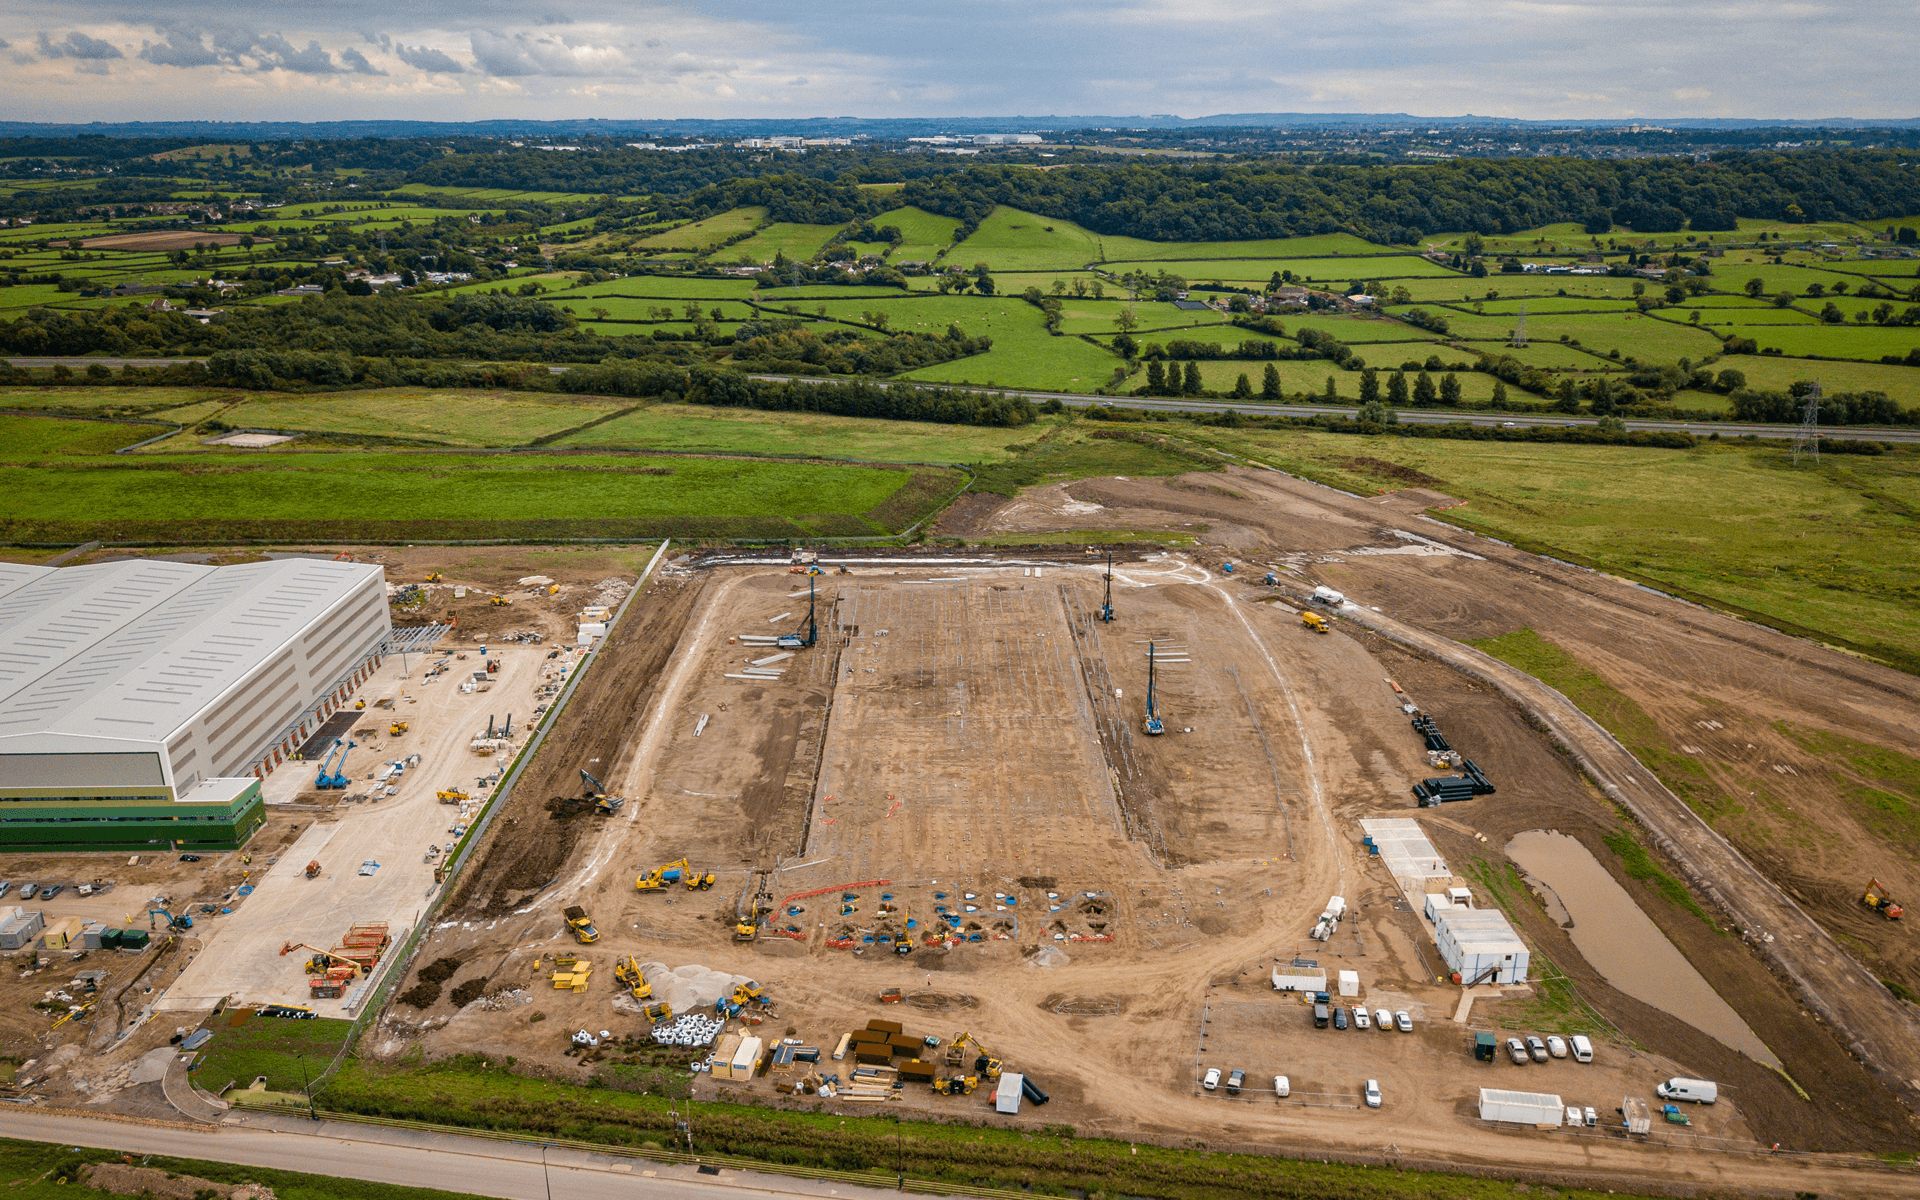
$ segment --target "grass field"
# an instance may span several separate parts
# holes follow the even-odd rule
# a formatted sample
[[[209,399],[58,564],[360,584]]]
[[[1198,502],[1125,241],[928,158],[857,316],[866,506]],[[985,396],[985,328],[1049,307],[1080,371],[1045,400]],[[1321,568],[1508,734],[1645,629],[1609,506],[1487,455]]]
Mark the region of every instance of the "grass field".
[[[329,1019],[293,1020],[259,1017],[250,1009],[238,1009],[210,1018],[207,1026],[214,1034],[192,1067],[194,1083],[217,1096],[230,1084],[245,1089],[257,1076],[267,1076],[266,1088],[270,1091],[302,1093],[304,1080],[321,1075],[350,1030],[351,1021]]]
[[[953,235],[961,223],[958,219],[929,213],[915,207],[908,206],[874,217],[871,223],[877,228],[890,225],[900,228],[904,241],[889,255],[892,261],[931,261],[953,245]]]
[[[1264,287],[1275,273],[1290,271],[1297,277],[1313,281],[1392,280],[1441,277],[1460,279],[1459,273],[1415,255],[1383,255],[1362,257],[1316,258],[1240,258],[1107,261],[1107,269],[1123,274],[1139,267],[1151,273],[1164,270],[1195,283],[1210,281],[1240,282]]]
[[[1920,666],[1920,581],[1911,566],[1920,559],[1920,455],[1902,451],[1875,458],[1833,455],[1794,467],[1784,445],[1705,444],[1691,451],[1374,437],[1359,451],[1351,437],[1291,430],[1214,436],[1223,447],[1366,494],[1401,486],[1342,466],[1359,453],[1420,471],[1441,481],[1435,487],[1469,502],[1444,514],[1447,520],[1484,533],[1794,625],[1897,663]]]
[[[1073,270],[1101,259],[1098,236],[1072,223],[1003,206],[996,208],[966,240],[949,251],[948,264],[969,267],[983,261],[996,270],[1023,271]]]
[[[568,430],[633,405],[634,401],[611,397],[554,395],[540,393],[431,390],[412,387],[301,396],[258,395],[226,410],[221,419],[235,427],[316,431],[430,441],[452,446],[485,447],[525,445],[537,438]]]
[[[1904,404],[1920,403],[1920,368],[1857,362],[1817,362],[1773,356],[1740,355],[1726,358],[1715,364],[1715,370],[1731,368],[1743,372],[1750,387],[1784,391],[1792,382],[1818,378],[1828,392],[1881,390]]]
[[[625,448],[686,452],[709,451],[756,454],[808,454],[880,462],[947,463],[982,463],[1006,460],[1051,432],[1065,418],[1045,418],[1021,429],[995,428],[664,404],[651,406],[557,440],[555,446]]]
[[[36,417],[0,417],[0,444],[11,448],[0,464],[0,484],[17,496],[0,519],[0,540],[26,542],[86,540],[228,541],[259,537],[548,537],[641,536],[668,529],[676,536],[806,536],[805,520],[824,515],[840,522],[877,509],[910,480],[906,470],[761,460],[527,453],[506,457],[454,453],[353,451],[208,452],[108,457],[106,451],[144,436],[148,427]]]
[[[1368,242],[1349,234],[1326,234],[1292,238],[1223,242],[1159,242],[1127,237],[1098,235],[1108,261],[1118,262],[1207,259],[1265,259],[1359,257],[1400,253],[1396,248]],[[1335,274],[1339,268],[1329,262],[1328,271]]]
[[[720,252],[718,257],[731,261],[743,257],[754,263],[771,263],[777,254],[782,253],[789,259],[810,260],[841,227],[830,225],[812,225],[788,223],[773,223],[759,230],[751,237]]]
[[[637,275],[571,288],[551,298],[569,300],[592,296],[616,296],[673,299],[745,299],[754,294],[753,281],[749,279],[667,275]]]
[[[745,207],[733,209],[636,242],[638,248],[700,251],[704,252],[729,238],[751,231],[766,220],[767,210],[761,207]]]
[[[1920,327],[1882,328],[1874,326],[1808,324],[1796,326],[1748,329],[1743,334],[1754,338],[1762,350],[1776,349],[1788,356],[1813,356],[1851,359],[1874,362],[1887,355],[1903,356],[1920,346]],[[1816,377],[1825,363],[1803,364]]]

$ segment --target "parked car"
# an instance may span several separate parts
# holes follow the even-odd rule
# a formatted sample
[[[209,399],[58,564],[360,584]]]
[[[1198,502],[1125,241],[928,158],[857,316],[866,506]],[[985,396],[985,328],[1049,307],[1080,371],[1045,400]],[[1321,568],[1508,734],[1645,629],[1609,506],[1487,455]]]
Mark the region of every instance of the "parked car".
[[[1217,1089],[1221,1079],[1221,1069],[1213,1068],[1208,1070],[1203,1080],[1203,1088],[1210,1091]]]
[[[1240,1069],[1234,1069],[1228,1077],[1226,1091],[1231,1096],[1238,1096],[1245,1081],[1245,1072]]]
[[[32,900],[38,893],[38,885],[32,883],[28,883],[22,886],[19,899],[24,900]]]
[[[41,900],[50,900],[59,894],[64,890],[65,885],[57,884],[53,884],[43,889],[40,895]]]
[[[1570,1040],[1571,1052],[1574,1059],[1582,1063],[1591,1063],[1593,1059],[1593,1048],[1589,1039],[1582,1035],[1575,1035]]]
[[[1374,1079],[1367,1079],[1365,1089],[1365,1101],[1367,1106],[1371,1108],[1380,1108],[1382,1104],[1382,1096],[1378,1082]]]
[[[1370,1026],[1370,1019],[1367,1009],[1362,1006],[1355,1006],[1352,1011],[1352,1020],[1355,1028],[1359,1030],[1367,1030]]]
[[[194,854],[183,854],[179,856],[178,861],[186,863],[195,863],[201,861],[201,856]]]
[[[1348,1010],[1344,1008],[1334,1008],[1333,1013],[1333,1025],[1336,1030],[1345,1030],[1349,1028]]]
[[[1273,1080],[1277,1098],[1287,1098],[1290,1094],[1290,1081],[1287,1075],[1276,1075]]]
[[[1594,1107],[1590,1106],[1585,1106],[1583,1112],[1584,1122],[1584,1126],[1588,1128],[1593,1128],[1597,1127],[1598,1121],[1598,1115]]]
[[[1518,1038],[1509,1038],[1506,1042],[1506,1047],[1513,1062],[1517,1065],[1527,1065],[1530,1060],[1525,1044]]]
[[[1539,1037],[1534,1035],[1529,1035],[1525,1040],[1534,1062],[1546,1062],[1549,1058],[1549,1053],[1545,1045]]]
[[[1390,1031],[1393,1027],[1393,1020],[1391,1012],[1385,1008],[1379,1008],[1374,1011],[1374,1023],[1381,1031]]]
[[[1553,1058],[1566,1058],[1568,1054],[1568,1047],[1566,1041],[1558,1035],[1550,1035],[1546,1041],[1549,1052]]]
[[[1397,1010],[1394,1014],[1395,1027],[1401,1032],[1410,1034],[1413,1030],[1413,1023],[1408,1010]]]
[[[12,886],[10,881],[0,881],[0,898],[3,898],[8,892]]]

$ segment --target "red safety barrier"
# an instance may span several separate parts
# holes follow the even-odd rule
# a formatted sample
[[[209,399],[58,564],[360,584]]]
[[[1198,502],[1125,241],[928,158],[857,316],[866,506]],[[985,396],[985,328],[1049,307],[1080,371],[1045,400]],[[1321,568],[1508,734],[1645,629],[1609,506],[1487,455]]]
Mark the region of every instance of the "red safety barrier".
[[[804,898],[808,898],[832,892],[890,885],[891,879],[878,879],[860,882],[832,885],[808,891],[790,894],[783,899],[782,904]]]

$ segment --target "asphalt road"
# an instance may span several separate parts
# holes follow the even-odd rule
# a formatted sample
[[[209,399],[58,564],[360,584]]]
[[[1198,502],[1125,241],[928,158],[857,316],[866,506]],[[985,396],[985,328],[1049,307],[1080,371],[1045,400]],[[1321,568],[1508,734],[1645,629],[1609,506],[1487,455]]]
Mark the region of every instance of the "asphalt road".
[[[547,1200],[554,1195],[573,1200],[710,1200],[728,1193],[800,1197],[869,1196],[873,1189],[815,1182],[723,1168],[718,1176],[701,1176],[695,1168],[554,1148],[542,1152],[540,1145],[274,1116],[250,1115],[207,1132],[165,1126],[116,1122],[38,1112],[30,1108],[10,1106],[0,1119],[0,1134],[24,1140],[187,1158],[519,1200]]]
[[[1300,405],[1136,397],[1092,397],[1082,394],[1006,389],[967,388],[962,390],[1020,395],[1037,402],[1056,400],[1069,407],[1087,407],[1114,402],[1129,408],[1176,413],[1218,413],[1230,408],[1249,415],[1318,416],[1328,415],[1355,416],[1358,408],[1335,405]],[[1571,427],[1596,425],[1596,419],[1555,415],[1485,413],[1456,414],[1400,410],[1399,419],[1404,424],[1467,424],[1485,427]],[[1796,434],[1796,426],[1627,419],[1626,428],[1638,431],[1679,431],[1705,437],[1718,433],[1724,438],[1749,436],[1788,440]],[[165,366],[201,360],[186,358],[97,358],[17,357],[7,360],[18,367],[48,367],[59,365],[82,369],[96,363],[112,368],[128,365],[139,367]],[[1822,439],[1920,443],[1920,430],[1831,426],[1820,429]],[[821,383],[846,381],[807,376],[757,375],[759,379],[775,382]],[[549,365],[550,373],[561,374],[579,364]]]
[[[1082,394],[1030,391],[1006,388],[963,388],[976,393],[1018,395],[1037,402],[1056,399],[1069,408],[1113,404],[1135,409],[1194,414],[1217,413],[1232,409],[1247,415],[1314,416],[1356,416],[1358,406],[1279,404],[1248,401],[1189,400],[1142,397],[1092,397]],[[1467,424],[1484,427],[1592,427],[1598,420],[1571,416],[1505,413],[1435,413],[1401,409],[1398,417],[1402,424]],[[1795,426],[1629,419],[1624,422],[1628,430],[1684,432],[1704,437],[1717,433],[1724,438],[1749,436],[1790,440],[1798,430]],[[1920,430],[1829,426],[1820,429],[1822,439],[1853,439],[1920,444]],[[757,375],[758,380],[809,383],[846,382],[825,377]]]

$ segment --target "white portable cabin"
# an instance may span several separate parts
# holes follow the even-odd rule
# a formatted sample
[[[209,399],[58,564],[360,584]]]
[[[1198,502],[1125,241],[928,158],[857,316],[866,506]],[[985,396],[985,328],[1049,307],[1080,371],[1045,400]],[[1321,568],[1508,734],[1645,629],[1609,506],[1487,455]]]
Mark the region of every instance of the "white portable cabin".
[[[1565,1109],[1560,1096],[1555,1094],[1531,1093],[1481,1087],[1479,1094],[1479,1114],[1482,1120],[1511,1122],[1530,1125],[1562,1126]]]
[[[1020,1110],[1024,1078],[1022,1074],[1008,1072],[1001,1076],[994,1095],[995,1112],[1007,1114],[1018,1114]]]
[[[1358,997],[1360,993],[1360,985],[1358,972],[1349,970],[1340,970],[1338,974],[1338,992],[1341,997]]]
[[[1464,887],[1448,887],[1439,892],[1429,891],[1425,896],[1424,914],[1429,921],[1437,920],[1439,913],[1472,908],[1472,898],[1470,890]]]
[[[1276,966],[1272,972],[1271,979],[1275,989],[1284,992],[1317,992],[1327,990],[1327,979],[1325,970]]]
[[[1436,944],[1449,969],[1462,975],[1463,981],[1474,980],[1491,970],[1483,982],[1511,984],[1524,982],[1528,976],[1531,954],[1502,913],[1496,910],[1439,908],[1434,918]]]

